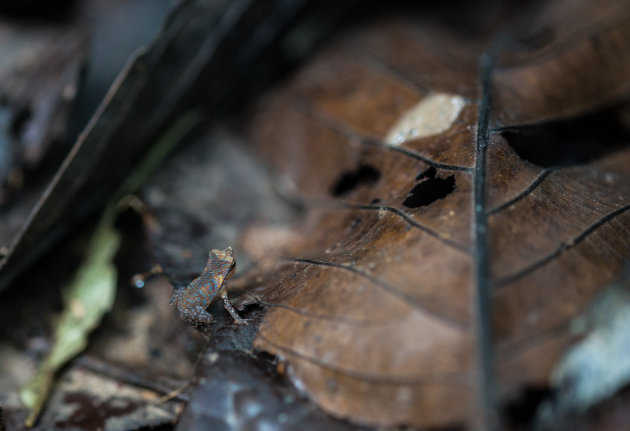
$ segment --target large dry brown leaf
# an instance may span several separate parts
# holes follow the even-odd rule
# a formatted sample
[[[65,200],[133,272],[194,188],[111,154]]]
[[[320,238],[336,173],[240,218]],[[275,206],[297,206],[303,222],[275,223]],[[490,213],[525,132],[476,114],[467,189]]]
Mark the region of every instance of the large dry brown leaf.
[[[534,147],[538,139],[519,126],[577,116],[628,97],[629,7],[621,2],[565,4],[556,2],[540,14],[529,45],[502,39],[482,55],[486,41],[461,41],[434,27],[409,20],[388,20],[345,38],[322,53],[284,88],[267,97],[255,112],[251,125],[252,142],[278,173],[281,192],[306,208],[304,220],[296,225],[286,241],[260,248],[267,237],[264,230],[252,228],[242,242],[250,255],[261,257],[260,282],[250,297],[269,306],[254,345],[288,361],[292,377],[317,403],[334,415],[369,424],[431,426],[474,422],[479,399],[497,374],[496,391],[502,401],[523,387],[544,385],[556,361],[573,340],[568,323],[588,305],[595,293],[619,275],[630,259],[630,149],[626,146],[604,155],[598,150],[589,155],[597,161],[563,167],[542,167],[521,158],[514,149]],[[405,132],[398,121],[420,102],[420,111],[444,123],[427,134],[397,143],[396,132]],[[494,356],[480,353],[489,336],[477,310],[492,305]],[[264,258],[273,252],[287,257],[276,260]],[[478,373],[494,359],[493,369]],[[591,140],[589,149],[601,145]],[[498,127],[509,126],[519,134]]]

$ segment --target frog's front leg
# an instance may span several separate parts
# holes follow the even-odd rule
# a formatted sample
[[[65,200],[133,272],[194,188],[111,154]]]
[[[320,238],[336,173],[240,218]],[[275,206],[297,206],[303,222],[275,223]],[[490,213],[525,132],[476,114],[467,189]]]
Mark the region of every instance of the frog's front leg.
[[[221,290],[220,294],[223,300],[224,306],[224,307],[233,318],[235,323],[238,324],[247,324],[247,320],[241,318],[231,304],[228,298],[227,291],[225,288]]]

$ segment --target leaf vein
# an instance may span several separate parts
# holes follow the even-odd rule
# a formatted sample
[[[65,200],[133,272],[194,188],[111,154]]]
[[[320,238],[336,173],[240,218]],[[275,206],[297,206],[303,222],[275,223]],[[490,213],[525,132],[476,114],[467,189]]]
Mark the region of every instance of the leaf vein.
[[[299,308],[289,306],[285,304],[267,302],[256,296],[252,296],[254,300],[265,307],[272,308],[277,308],[284,309],[291,312],[318,320],[329,321],[346,324],[351,326],[368,327],[387,326],[385,325],[399,324],[398,320],[391,319],[378,321],[365,319],[354,319],[332,314],[315,313]]]
[[[312,356],[297,352],[287,347],[281,346],[273,342],[260,331],[257,336],[276,349],[281,351],[287,354],[312,363],[320,367],[339,373],[344,374],[352,378],[372,383],[378,384],[399,385],[403,386],[437,384],[469,386],[470,384],[466,375],[462,373],[452,372],[433,372],[422,374],[411,374],[396,376],[386,376],[354,370],[334,365]]]
[[[355,140],[364,145],[374,146],[387,151],[394,151],[423,162],[430,166],[446,170],[472,172],[472,168],[464,166],[448,164],[436,161],[408,149],[391,145],[380,139],[375,138],[363,135],[351,129],[347,126],[332,118],[317,106],[307,101],[303,101],[300,103],[294,102],[286,107],[309,118],[314,118],[325,127],[344,137]]]
[[[556,168],[544,168],[538,175],[529,185],[518,194],[507,201],[490,210],[487,214],[488,216],[493,215],[504,210],[527,196],[535,190],[543,180],[551,174]]]
[[[426,307],[421,301],[396,287],[385,282],[380,279],[369,274],[351,265],[308,258],[288,257],[287,260],[294,262],[329,267],[346,270],[366,279],[379,287],[386,292],[395,296],[431,317],[451,327],[461,330],[467,330],[467,325],[463,322],[453,319],[438,313]]]
[[[390,212],[402,218],[406,222],[414,227],[419,229],[434,237],[449,246],[467,254],[470,254],[470,249],[464,245],[452,240],[446,238],[438,232],[412,219],[410,215],[403,211],[397,208],[389,206],[380,205],[355,204],[347,202],[341,204],[350,208],[366,210],[378,211],[382,210]]]
[[[606,223],[630,210],[630,203],[613,211],[605,215],[596,221],[571,240],[567,242],[562,242],[556,249],[540,259],[508,276],[498,279],[496,283],[498,287],[503,287],[517,281],[532,272],[548,263],[563,252],[568,250],[579,244],[591,234]]]

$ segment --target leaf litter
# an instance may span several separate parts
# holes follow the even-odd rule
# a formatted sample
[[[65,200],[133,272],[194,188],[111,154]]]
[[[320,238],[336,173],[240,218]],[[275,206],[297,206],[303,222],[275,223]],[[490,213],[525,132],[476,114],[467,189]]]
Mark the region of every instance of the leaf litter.
[[[247,123],[253,148],[274,170],[276,190],[283,201],[302,211],[299,219],[270,226],[255,222],[231,235],[250,256],[248,270],[233,285],[243,292],[240,306],[262,319],[254,344],[259,350],[274,353],[280,360],[276,369],[328,412],[355,422],[381,425],[456,426],[478,422],[479,370],[495,375],[481,375],[486,385],[495,386],[500,403],[525,386],[545,384],[558,361],[576,338],[569,323],[587,307],[598,292],[621,272],[628,255],[624,232],[628,195],[627,146],[589,163],[545,169],[520,158],[511,147],[512,137],[503,129],[579,115],[627,95],[616,71],[593,93],[577,94],[559,106],[540,102],[536,97],[546,96],[544,81],[534,81],[507,104],[515,79],[530,63],[552,65],[559,46],[583,46],[583,39],[570,29],[547,46],[525,45],[532,57],[499,59],[496,71],[501,80],[493,81],[496,103],[485,138],[486,169],[479,169],[478,127],[487,107],[476,103],[487,95],[478,93],[478,50],[462,49],[471,42],[450,38],[439,53],[433,48],[441,33],[430,25],[420,26],[408,19],[384,21],[324,52],[285,87],[264,98]],[[394,148],[383,139],[403,113],[435,91],[461,95],[464,105],[448,131],[407,141]],[[479,317],[471,306],[478,294],[479,282],[491,285],[493,349],[490,370],[478,366],[479,329],[470,328]],[[473,274],[483,268],[472,251],[480,244],[469,228],[481,217],[487,222],[488,273],[473,283]],[[422,205],[404,205],[408,198],[424,193],[417,186],[429,181],[448,181],[453,187]],[[365,165],[377,173],[368,181],[350,181],[341,194],[329,193],[349,174],[360,173]],[[623,31],[599,17],[587,34],[610,36]],[[625,70],[628,64],[609,55],[605,70]],[[480,172],[485,185],[483,204],[478,212]],[[580,76],[562,82],[579,93]],[[166,256],[185,253],[168,251],[160,242],[154,248]],[[163,219],[155,213],[146,225],[159,227]],[[218,325],[217,336],[228,338],[229,327]],[[552,7],[543,13],[543,23],[559,11]],[[209,370],[214,361],[205,361],[199,373]],[[216,349],[247,349],[247,340],[244,344]],[[410,50],[417,53],[422,62],[407,57]],[[475,55],[451,56],[460,49]],[[542,79],[548,68],[530,75]],[[407,49],[391,50],[400,41]],[[181,280],[194,275],[181,270]],[[535,62],[544,53],[549,62]],[[204,186],[203,168],[197,179]],[[195,237],[194,229],[183,236]]]

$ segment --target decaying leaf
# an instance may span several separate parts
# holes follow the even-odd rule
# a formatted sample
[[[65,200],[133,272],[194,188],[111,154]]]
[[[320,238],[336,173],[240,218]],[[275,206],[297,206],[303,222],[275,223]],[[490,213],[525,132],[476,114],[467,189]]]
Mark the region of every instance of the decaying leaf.
[[[564,4],[559,1],[540,13],[531,45],[505,38],[494,44],[453,39],[430,25],[408,19],[387,20],[332,44],[284,88],[267,97],[254,113],[251,128],[252,145],[273,166],[288,197],[305,208],[304,220],[296,225],[274,268],[262,268],[249,302],[261,301],[269,306],[254,345],[287,361],[293,381],[328,412],[360,423],[390,425],[439,426],[480,422],[479,400],[494,389],[500,402],[529,386],[545,386],[557,361],[576,337],[569,329],[572,319],[587,308],[596,293],[620,275],[630,258],[630,163],[627,129],[621,133],[622,146],[604,146],[590,135],[589,148],[599,148],[579,163],[562,161],[563,166],[542,167],[520,157],[515,149],[535,145],[537,136],[524,126],[535,123],[544,130],[554,125],[542,122],[580,116],[574,127],[599,127],[588,112],[628,98],[629,7],[617,1],[598,6],[597,19],[591,20],[589,3]],[[448,124],[427,135],[419,129],[425,119],[408,120],[410,116],[424,115],[422,102],[445,111]],[[262,232],[252,230],[242,244],[261,244]],[[479,310],[492,313],[492,340],[484,321]],[[560,10],[568,9],[576,16],[566,24]],[[591,49],[595,39],[610,48]],[[485,55],[479,47],[492,46]]]
[[[68,361],[84,349],[87,343],[87,336],[99,323],[103,314],[110,310],[114,300],[117,272],[112,260],[120,245],[120,237],[113,227],[116,211],[112,205],[102,218],[91,239],[85,258],[72,281],[65,291],[64,310],[55,328],[53,346],[36,374],[20,393],[22,402],[31,410],[26,422],[26,426],[33,426],[46,400],[56,372]]]
[[[57,408],[48,408],[42,415],[40,429],[51,429],[98,430],[124,431],[172,424],[177,413],[181,408],[181,402],[175,404],[158,402],[160,394],[101,375],[79,366],[66,371],[49,403]]]

